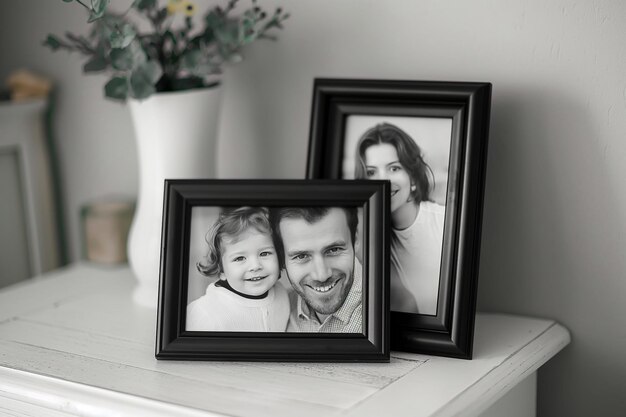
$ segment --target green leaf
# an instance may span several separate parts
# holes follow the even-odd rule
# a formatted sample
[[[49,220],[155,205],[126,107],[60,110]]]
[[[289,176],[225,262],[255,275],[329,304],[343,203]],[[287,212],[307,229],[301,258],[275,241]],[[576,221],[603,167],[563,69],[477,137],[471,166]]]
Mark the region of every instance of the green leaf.
[[[140,72],[132,72],[130,80],[130,88],[131,96],[138,99],[144,99],[148,97],[156,92],[155,86],[147,80],[144,74]]]
[[[113,77],[105,86],[105,96],[113,99],[120,100],[125,100],[128,95],[128,82],[126,77]]]
[[[95,13],[99,13],[104,12],[110,0],[91,0],[92,11],[93,9]]]
[[[238,37],[238,26],[233,26],[222,26],[215,29],[215,33],[217,40],[221,43],[225,45],[234,45]]]
[[[241,21],[241,26],[242,26],[244,30],[249,30],[254,29],[255,23],[255,19],[245,18]]]
[[[254,21],[249,19],[243,19],[240,24],[237,36],[237,42],[242,45],[254,41],[256,33],[254,30]]]
[[[201,36],[201,40],[207,45],[215,41],[216,37],[215,32],[213,29],[207,28],[207,29]]]
[[[258,33],[255,27],[255,21],[250,19],[243,19],[239,28],[239,36],[238,40],[240,44],[247,44],[252,42],[257,39]]]
[[[88,23],[91,23],[100,19],[105,15],[103,14],[96,14],[96,13],[92,11],[89,16]]]
[[[48,35],[46,39],[42,44],[42,45],[50,48],[51,50],[55,51],[61,48],[62,45],[58,38],[52,35]]]
[[[146,61],[142,66],[137,69],[143,72],[154,85],[161,77],[163,73],[161,66],[155,61]]]
[[[215,11],[211,11],[206,15],[205,20],[206,25],[208,28],[215,29],[223,25],[224,21],[224,17],[220,14]]]
[[[105,15],[106,9],[110,1],[111,0],[91,0],[91,6],[92,6],[88,23],[93,22],[101,18]]]
[[[201,78],[217,72],[217,67],[211,63],[209,57],[204,55],[200,50],[192,50],[185,53],[182,57],[180,62],[182,71],[184,70],[197,77]]]
[[[194,68],[200,63],[201,57],[201,52],[198,50],[192,50],[187,52],[182,56],[181,61],[181,69],[187,70],[191,71]]]
[[[100,55],[96,55],[86,63],[83,67],[83,71],[87,73],[92,72],[96,72],[101,71],[107,68],[108,64],[105,58]]]
[[[161,77],[163,73],[160,65],[154,61],[147,61],[132,71],[130,78],[130,88],[132,96],[138,99],[143,99],[148,97],[156,92],[156,83]]]
[[[134,60],[132,52],[128,49],[113,49],[110,53],[110,57],[112,65],[114,69],[123,71],[132,69]]]
[[[148,57],[138,41],[134,41],[127,47],[123,49],[120,48],[112,49],[110,53],[111,63],[114,68],[121,71],[130,70],[138,67],[145,63]]]
[[[124,24],[120,29],[119,27],[111,34],[110,38],[111,48],[126,48],[135,38],[136,34],[132,26],[128,24]]]
[[[132,6],[138,10],[143,10],[150,9],[155,7],[157,3],[157,0],[135,0]]]

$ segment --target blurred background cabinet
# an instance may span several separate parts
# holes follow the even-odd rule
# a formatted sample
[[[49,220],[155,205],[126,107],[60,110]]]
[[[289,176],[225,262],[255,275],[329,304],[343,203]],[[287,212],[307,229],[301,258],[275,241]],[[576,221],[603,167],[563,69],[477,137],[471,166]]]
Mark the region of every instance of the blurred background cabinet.
[[[53,186],[49,152],[45,134],[44,118],[47,104],[45,100],[35,100],[21,103],[0,103],[0,288],[56,268],[60,265],[60,255]]]

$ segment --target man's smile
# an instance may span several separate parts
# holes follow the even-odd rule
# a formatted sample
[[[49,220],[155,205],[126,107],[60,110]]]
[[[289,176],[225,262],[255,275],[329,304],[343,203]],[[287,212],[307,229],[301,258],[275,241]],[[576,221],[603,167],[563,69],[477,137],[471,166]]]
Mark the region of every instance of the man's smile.
[[[331,283],[324,285],[315,286],[315,285],[306,284],[307,286],[316,292],[321,293],[326,293],[332,290],[342,278],[340,278],[335,281]]]

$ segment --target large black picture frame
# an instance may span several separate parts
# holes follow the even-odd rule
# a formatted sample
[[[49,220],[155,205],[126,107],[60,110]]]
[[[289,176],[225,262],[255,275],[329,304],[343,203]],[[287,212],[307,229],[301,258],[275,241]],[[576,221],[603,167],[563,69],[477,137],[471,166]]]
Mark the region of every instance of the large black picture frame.
[[[165,184],[156,349],[156,359],[184,360],[347,362],[389,362],[388,266],[384,260],[388,258],[388,235],[389,195],[387,182],[314,180],[166,180]],[[187,299],[187,276],[189,269],[189,238],[192,209],[199,206],[240,206],[287,207],[294,206],[363,207],[363,333],[309,333],[209,332],[184,330]]]
[[[491,93],[491,83],[337,79],[315,79],[314,84],[308,160],[306,176],[311,179],[342,179],[342,166],[347,119],[353,115],[397,116],[411,118],[448,118],[452,120],[445,221],[438,301],[436,315],[425,315],[391,311],[391,349],[461,358],[471,359],[478,280],[483,198],[484,190]]]

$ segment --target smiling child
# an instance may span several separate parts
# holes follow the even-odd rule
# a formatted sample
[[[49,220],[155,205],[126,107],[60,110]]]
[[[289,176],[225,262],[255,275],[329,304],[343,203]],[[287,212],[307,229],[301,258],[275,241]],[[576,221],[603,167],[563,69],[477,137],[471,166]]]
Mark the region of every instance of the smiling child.
[[[198,271],[207,276],[218,276],[219,280],[208,285],[204,295],[187,306],[186,331],[199,331],[284,332],[289,318],[289,302],[286,290],[282,285],[276,285],[280,275],[280,266],[274,243],[268,216],[268,209],[261,207],[240,207],[222,212],[216,223],[206,236],[209,249],[204,263],[197,263]]]

